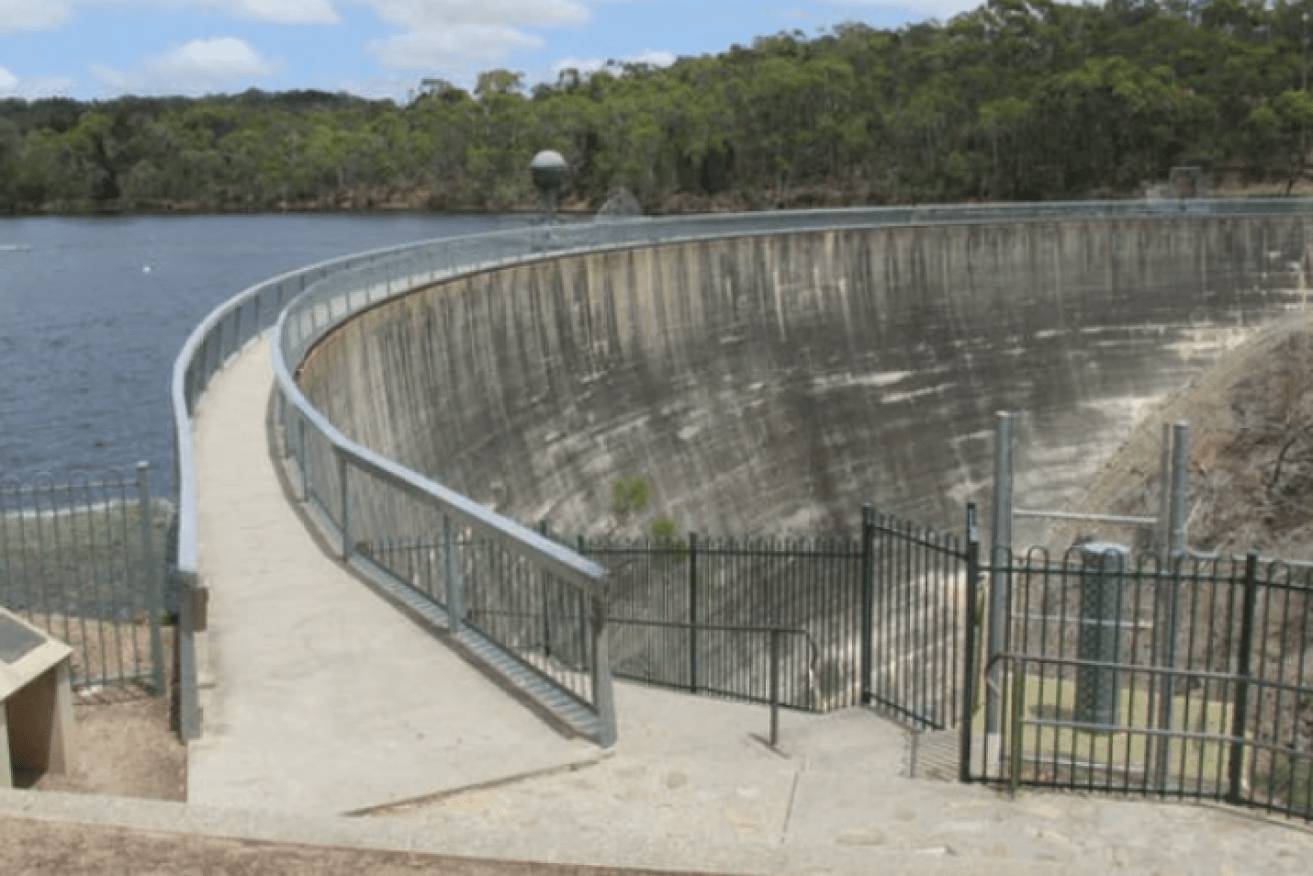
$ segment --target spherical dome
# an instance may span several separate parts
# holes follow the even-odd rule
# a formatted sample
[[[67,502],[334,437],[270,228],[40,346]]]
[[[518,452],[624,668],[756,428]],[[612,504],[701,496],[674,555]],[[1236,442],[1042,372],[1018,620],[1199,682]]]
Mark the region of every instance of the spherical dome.
[[[536,154],[532,160],[531,165],[531,170],[565,170],[567,167],[567,163],[563,156],[558,152],[554,150],[543,150]]]
[[[530,168],[531,175],[534,185],[547,197],[553,197],[565,184],[568,172],[568,166],[564,158],[558,152],[551,150],[545,150],[538,153],[532,160]]]

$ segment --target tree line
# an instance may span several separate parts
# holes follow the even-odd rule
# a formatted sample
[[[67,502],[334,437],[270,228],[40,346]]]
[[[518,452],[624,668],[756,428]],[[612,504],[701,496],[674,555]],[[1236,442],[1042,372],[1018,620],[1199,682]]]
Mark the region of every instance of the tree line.
[[[1266,3],[1261,0],[1113,0],[1083,7],[1041,0],[993,0],[953,19],[885,30],[849,23],[809,37],[799,31],[762,37],[714,56],[682,58],[668,68],[616,64],[592,73],[565,69],[556,82],[527,87],[521,73],[485,71],[469,91],[433,79],[407,104],[312,91],[211,96],[197,99],[129,97],[91,103],[62,99],[0,101],[0,212],[123,210],[423,209],[496,211],[530,207],[537,202],[526,168],[535,151],[560,150],[573,168],[565,205],[594,209],[616,188],[628,189],[648,211],[980,200],[1030,200],[1131,196],[1183,166],[1198,167],[1210,178],[1291,187],[1304,179],[1313,109],[1308,82],[1311,1]]]

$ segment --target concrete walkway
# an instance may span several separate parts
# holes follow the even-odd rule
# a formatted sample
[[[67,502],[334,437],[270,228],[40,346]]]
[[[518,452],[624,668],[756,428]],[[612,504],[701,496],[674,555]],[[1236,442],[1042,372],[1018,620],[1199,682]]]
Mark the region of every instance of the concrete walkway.
[[[202,697],[204,736],[189,748],[188,798],[195,803],[317,814],[344,813],[516,775],[587,762],[601,754],[591,743],[565,739],[432,636],[415,625],[322,551],[284,492],[270,456],[265,422],[273,382],[267,340],[253,345],[219,374],[203,398],[196,424],[201,576],[210,589],[210,630],[206,637]]]
[[[583,742],[565,740],[349,575],[311,539],[275,478],[263,429],[270,382],[267,348],[259,344],[229,366],[206,395],[198,424],[203,572],[212,591],[210,665],[215,684],[205,695],[205,737],[190,748],[190,805],[45,794],[0,793],[0,816],[125,827],[142,831],[493,859],[724,873],[1104,874],[1110,872],[1228,876],[1305,873],[1313,856],[1313,831],[1224,807],[1028,793],[1013,801],[985,788],[908,776],[907,735],[890,723],[862,709],[824,716],[784,713],[778,750],[767,746],[768,710],[629,685],[617,686],[620,742],[608,756]],[[368,811],[346,819],[333,813]]]
[[[124,828],[153,835],[174,834],[174,867],[184,872],[220,872],[203,837],[298,845],[298,868],[255,870],[255,860],[278,860],[273,848],[245,846],[250,871],[291,876],[324,872],[347,848],[449,856],[410,863],[404,872],[459,873],[449,858],[644,868],[645,872],[915,876],[990,876],[1144,874],[1148,876],[1282,876],[1307,873],[1313,857],[1313,833],[1296,823],[1266,821],[1240,809],[1028,792],[1013,800],[984,788],[906,776],[905,736],[897,727],[868,712],[856,709],[824,716],[784,714],[778,752],[760,742],[769,722],[766,709],[623,685],[618,688],[621,740],[614,755],[578,769],[445,795],[425,802],[351,818],[61,794],[0,791],[0,837],[7,818]],[[97,844],[90,873],[120,862]],[[387,858],[362,859],[360,872],[384,870]],[[523,866],[509,865],[480,873],[524,876]],[[132,870],[131,845],[110,837],[123,851],[123,870]],[[73,872],[83,858],[65,854],[59,868]]]

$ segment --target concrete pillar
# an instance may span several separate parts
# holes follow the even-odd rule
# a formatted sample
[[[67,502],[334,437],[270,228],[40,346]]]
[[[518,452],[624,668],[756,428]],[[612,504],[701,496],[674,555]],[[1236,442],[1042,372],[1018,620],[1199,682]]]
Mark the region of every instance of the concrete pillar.
[[[1084,569],[1082,577],[1078,646],[1079,660],[1101,663],[1118,663],[1122,656],[1121,639],[1125,601],[1124,575],[1130,551],[1123,545],[1095,542],[1081,546]],[[1080,665],[1077,676],[1075,718],[1076,722],[1111,726],[1119,723],[1120,671],[1109,667]]]

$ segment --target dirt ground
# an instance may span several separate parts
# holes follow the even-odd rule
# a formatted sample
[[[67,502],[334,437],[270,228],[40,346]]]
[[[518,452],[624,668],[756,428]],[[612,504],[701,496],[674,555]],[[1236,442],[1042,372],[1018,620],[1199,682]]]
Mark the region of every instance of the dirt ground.
[[[508,863],[412,854],[270,844],[189,836],[178,836],[16,819],[0,819],[0,874],[58,874],[62,876],[155,876],[312,876],[401,876],[405,874],[441,874],[445,876],[572,876],[641,876],[649,871],[558,865]]]
[[[1187,514],[1188,539],[1191,550],[1242,554],[1254,548],[1266,557],[1305,561],[1313,560],[1313,399],[1313,314],[1299,312],[1267,327],[1224,356],[1220,362],[1178,392],[1141,422],[1127,442],[1094,479],[1079,510],[1142,516],[1157,516],[1161,492],[1160,462],[1163,423],[1189,422],[1192,447]],[[1104,537],[1123,542],[1124,532],[1092,533],[1074,526],[1055,526],[1047,540],[1050,549],[1061,550],[1079,538]],[[1148,534],[1135,545],[1141,551],[1150,547]]]
[[[16,775],[16,786],[38,790],[76,792],[182,801],[186,795],[186,749],[177,738],[173,698],[153,696],[144,686],[126,685],[86,688],[74,691],[74,728],[69,742],[70,764],[66,774]],[[167,678],[172,678],[173,629],[169,627],[162,629]]]
[[[171,728],[170,704],[166,698],[157,698],[140,688],[106,689],[94,694],[74,694],[75,724],[70,744],[71,768],[64,774],[47,773],[40,776],[19,776],[19,786],[38,790],[79,792],[182,801],[186,795],[186,750]]]

